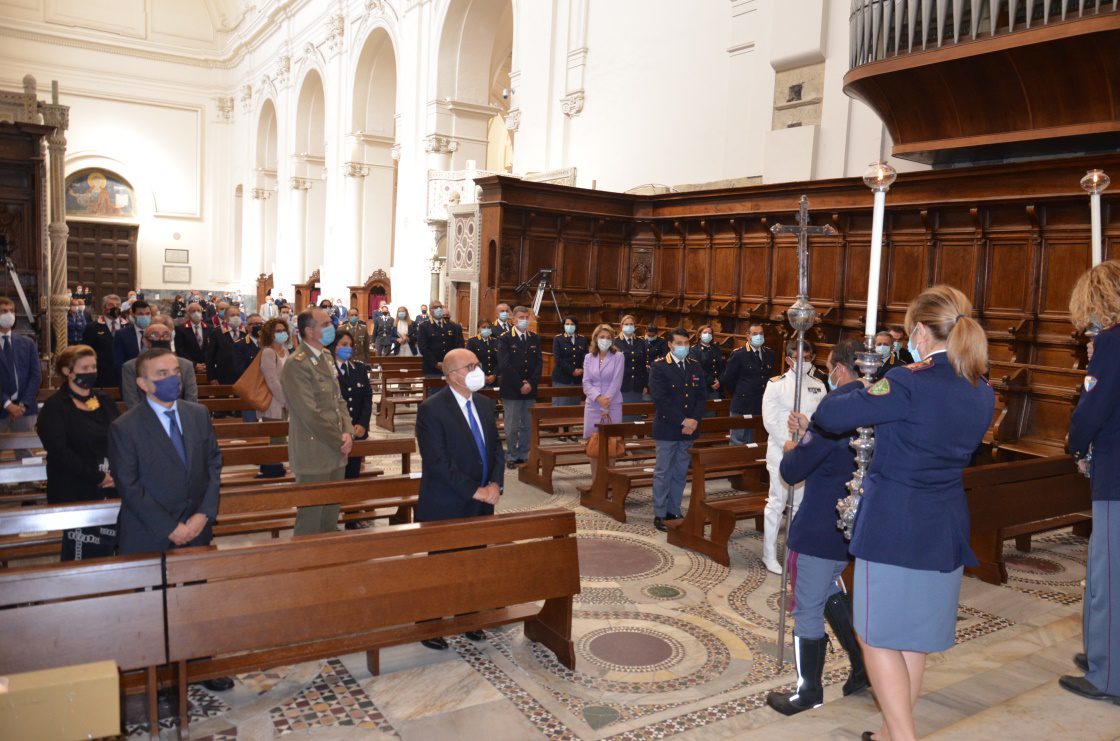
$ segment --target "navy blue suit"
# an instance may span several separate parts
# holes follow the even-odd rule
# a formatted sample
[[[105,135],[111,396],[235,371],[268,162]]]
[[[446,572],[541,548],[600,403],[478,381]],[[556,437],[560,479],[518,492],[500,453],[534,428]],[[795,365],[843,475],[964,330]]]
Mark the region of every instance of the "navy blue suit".
[[[992,421],[995,393],[983,378],[975,386],[957,374],[943,351],[921,362],[893,370],[871,388],[838,396],[815,411],[812,421],[826,432],[842,435],[859,426],[875,425],[875,450],[864,485],[864,493],[849,552],[864,560],[915,569],[946,572],[977,563],[969,544],[969,518],[961,476]]]
[[[137,324],[131,323],[120,328],[113,336],[113,356],[118,374],[125,363],[137,357],[140,352],[140,343]]]
[[[691,358],[683,360],[684,370],[679,367],[669,354],[652,362],[650,369],[649,388],[655,407],[652,435],[654,440],[675,441],[694,440],[699,433],[699,428],[690,435],[683,434],[680,428],[685,418],[700,420],[703,416],[707,385],[704,373],[698,362]]]
[[[721,379],[726,365],[722,350],[719,346],[711,343],[707,345],[698,342],[690,349],[690,356],[698,361],[703,369],[707,380],[710,396],[721,396],[722,384],[720,389],[712,389],[711,385]]]
[[[641,395],[649,385],[650,362],[656,358],[649,358],[647,344],[644,339],[626,339],[621,337],[615,339],[615,345],[624,356],[625,363],[621,390],[623,394],[634,394]]]
[[[120,365],[115,362],[114,355],[114,337],[109,325],[103,317],[88,324],[82,338],[82,343],[93,348],[97,357],[97,376],[96,385],[100,388],[119,387],[121,383]],[[120,328],[132,328],[129,323],[122,323]]]
[[[420,322],[416,331],[418,348],[423,357],[422,366],[423,374],[430,376],[441,376],[441,371],[437,364],[442,363],[444,357],[450,350],[464,348],[464,340],[461,327],[456,322],[445,319]]]
[[[855,469],[854,453],[848,446],[852,432],[841,434],[827,433],[816,424],[814,420],[795,448],[784,455],[780,465],[782,480],[795,484],[805,481],[804,493],[801,504],[793,519],[789,534],[789,548],[799,553],[834,561],[846,561],[848,557],[848,545],[837,525],[837,501],[848,495],[845,484],[850,480]],[[822,399],[815,414],[849,393],[863,389],[859,382],[852,382],[835,390]]]
[[[10,349],[0,355],[0,384],[4,396],[0,401],[0,408],[14,398],[14,403],[23,404],[26,408],[25,416],[36,415],[38,410],[37,397],[41,381],[41,369],[35,342],[28,337],[11,332],[8,336],[11,341]],[[9,417],[7,409],[0,409],[0,420]]]
[[[731,398],[730,412],[734,415],[743,414],[760,415],[762,410],[762,400],[768,381],[774,374],[774,353],[770,348],[764,347],[757,351],[752,348],[738,348],[731,353],[720,381],[723,398]]]
[[[553,364],[551,376],[554,385],[581,385],[582,379],[573,375],[575,370],[582,370],[584,359],[588,352],[588,341],[584,336],[559,334],[554,337],[552,344]]]
[[[652,364],[656,359],[664,357],[669,351],[669,346],[667,341],[662,336],[655,336],[651,338],[647,335],[645,340],[646,348],[647,366]]]
[[[484,482],[504,486],[503,453],[496,422],[495,401],[475,393],[470,399],[477,412],[486,448],[485,478],[483,461],[467,421],[450,387],[444,387],[422,403],[418,410],[415,434],[421,457],[428,464],[423,466],[416,515],[418,521],[432,521],[494,514],[494,506],[472,498]]]
[[[498,354],[497,358],[498,384],[500,388],[500,395],[503,400],[523,401],[535,399],[542,369],[542,359],[540,337],[537,333],[511,331],[498,338],[497,343]],[[526,395],[521,392],[521,386],[527,380],[532,388]],[[511,432],[507,429],[507,438]]]
[[[467,348],[477,356],[481,368],[487,377],[497,376],[498,344],[494,337],[486,338],[479,336],[467,339]]]
[[[1078,404],[1072,415],[1068,439],[1069,450],[1077,458],[1083,458],[1092,446],[1091,476],[1092,484],[1092,500],[1097,501],[1120,501],[1120,324],[1098,333],[1094,341],[1094,355],[1088,366],[1083,390]]]

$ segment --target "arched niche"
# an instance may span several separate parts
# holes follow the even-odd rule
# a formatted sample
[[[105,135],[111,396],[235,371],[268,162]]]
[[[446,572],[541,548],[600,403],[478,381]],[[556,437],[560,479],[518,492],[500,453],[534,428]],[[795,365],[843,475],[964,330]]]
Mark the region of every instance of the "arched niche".
[[[305,309],[318,303],[320,292],[320,272],[317,268],[311,274],[305,282],[294,285],[294,301],[296,315]]]
[[[121,176],[110,170],[96,167],[78,170],[67,177],[65,186],[66,202],[66,215],[68,219],[107,218],[136,219],[137,215],[136,195],[131,184]]]
[[[392,294],[391,281],[388,274],[383,269],[376,269],[366,280],[362,286],[351,286],[350,291],[350,307],[358,309],[360,317],[364,320],[369,318],[377,312],[382,304],[390,304],[392,300]]]
[[[326,233],[326,189],[322,178],[325,166],[325,88],[319,72],[313,68],[308,71],[302,82],[297,99],[295,134],[293,157],[293,188],[306,190],[306,219],[304,223],[304,234],[297,236],[297,244],[302,245],[301,254],[296,256],[296,275],[320,267],[323,262]]]

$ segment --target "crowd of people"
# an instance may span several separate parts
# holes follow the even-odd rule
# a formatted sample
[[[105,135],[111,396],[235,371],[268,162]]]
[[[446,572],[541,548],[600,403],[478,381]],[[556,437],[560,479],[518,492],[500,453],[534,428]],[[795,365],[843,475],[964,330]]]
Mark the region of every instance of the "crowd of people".
[[[680,519],[690,456],[711,400],[730,399],[730,414],[761,416],[767,435],[766,465],[771,483],[765,510],[762,561],[768,571],[783,574],[777,543],[785,510],[791,511],[785,560],[792,579],[796,691],[769,693],[768,704],[790,715],[822,704],[827,622],[851,660],[844,695],[874,686],[884,725],[864,738],[914,738],[913,712],[928,654],[952,647],[963,568],[977,563],[969,547],[968,511],[961,480],[993,418],[994,394],[987,380],[987,338],[964,294],[948,286],[933,286],[911,301],[903,325],[886,328],[873,338],[883,365],[873,379],[861,380],[855,359],[863,343],[843,339],[821,360],[810,343],[790,341],[778,350],[767,346],[767,326],[753,322],[743,343],[726,354],[711,325],[662,332],[627,315],[584,332],[577,317],[568,315],[551,341],[551,382],[555,405],[584,405],[584,441],[603,424],[624,421],[624,403],[651,402],[656,459],[653,476],[653,524],[664,533]],[[197,404],[196,372],[212,383],[235,384],[255,360],[271,398],[260,419],[288,422],[289,464],[298,483],[358,477],[362,458],[351,455],[355,441],[367,438],[373,406],[369,361],[374,356],[420,356],[423,375],[446,378],[447,387],[419,405],[415,434],[424,465],[417,517],[426,521],[491,514],[504,490],[504,474],[527,461],[532,408],[543,376],[545,341],[534,331],[530,308],[501,303],[469,339],[439,300],[422,306],[414,320],[406,307],[379,306],[370,320],[328,298],[297,315],[280,295],[249,312],[231,297],[178,296],[166,315],[136,292],[103,296],[96,317],[83,310],[90,296],[79,287],[72,302],[69,347],[54,360],[62,386],[37,410],[39,375],[34,343],[12,333],[14,303],[0,297],[0,430],[37,430],[48,453],[48,500],[53,503],[122,498],[119,526],[68,531],[62,558],[143,552],[210,542],[222,462],[205,407]],[[1094,528],[1090,543],[1085,616],[1085,652],[1074,659],[1085,675],[1062,677],[1062,687],[1085,697],[1120,701],[1120,663],[1108,614],[1120,605],[1114,542],[1120,542],[1118,471],[1120,436],[1120,262],[1109,261],[1087,273],[1076,287],[1070,313],[1079,329],[1096,328],[1084,392],[1070,428],[1070,449],[1092,480]],[[863,426],[874,426],[876,451],[863,482],[863,499],[850,543],[837,526],[836,507],[855,468],[847,440]],[[295,534],[335,531],[338,505],[300,508]],[[507,440],[498,438],[496,403],[478,391],[496,386]],[[855,558],[855,605],[840,574]],[[119,387],[128,411],[121,415],[103,388]],[[754,444],[751,430],[736,430],[730,444]],[[260,477],[281,475],[283,467],[262,467]],[[424,645],[445,650],[446,640],[430,639]]]

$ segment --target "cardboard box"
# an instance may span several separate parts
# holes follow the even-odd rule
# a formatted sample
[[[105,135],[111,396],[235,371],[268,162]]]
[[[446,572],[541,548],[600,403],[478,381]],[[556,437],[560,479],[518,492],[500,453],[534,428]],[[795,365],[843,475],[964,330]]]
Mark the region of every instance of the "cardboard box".
[[[120,675],[114,661],[103,661],[68,667],[0,676],[0,741],[69,741],[120,735]]]

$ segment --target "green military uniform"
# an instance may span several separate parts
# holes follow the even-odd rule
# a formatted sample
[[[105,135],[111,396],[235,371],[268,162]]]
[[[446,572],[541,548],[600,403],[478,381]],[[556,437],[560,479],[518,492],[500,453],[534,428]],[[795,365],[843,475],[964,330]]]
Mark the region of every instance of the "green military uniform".
[[[370,340],[368,326],[366,322],[360,319],[357,323],[351,324],[348,320],[340,324],[339,330],[345,330],[352,334],[354,343],[354,347],[353,358],[369,365]]]
[[[289,414],[289,463],[298,484],[342,480],[347,460],[340,451],[342,433],[354,434],[348,407],[341,395],[336,375],[334,356],[324,348],[317,358],[311,346],[303,343],[290,356],[284,365],[281,380]],[[336,530],[340,506],[336,504],[299,508],[294,531],[296,535]]]

